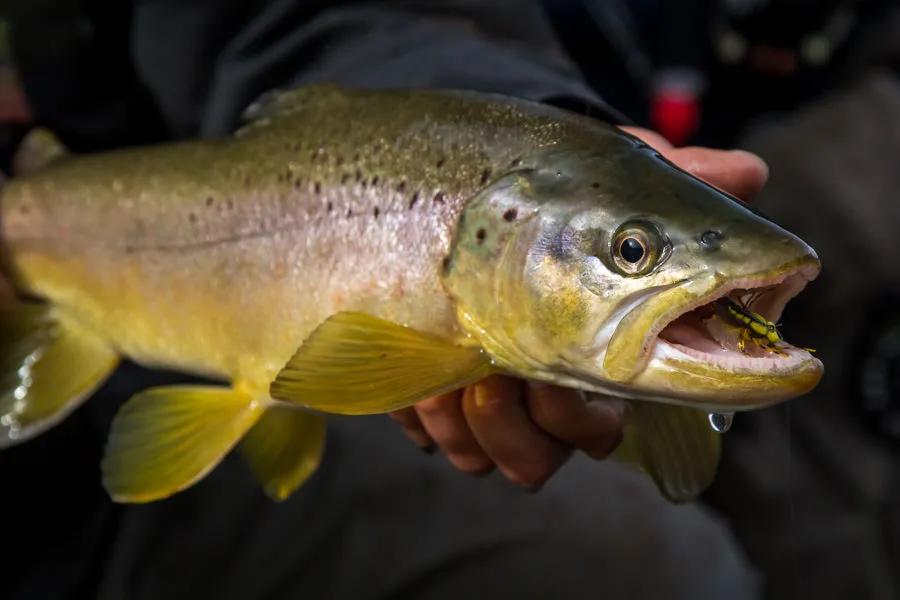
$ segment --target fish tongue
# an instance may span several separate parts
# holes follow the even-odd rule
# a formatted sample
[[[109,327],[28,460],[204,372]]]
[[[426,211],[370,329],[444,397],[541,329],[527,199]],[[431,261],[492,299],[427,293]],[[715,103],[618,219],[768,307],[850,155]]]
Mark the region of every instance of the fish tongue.
[[[666,327],[661,335],[668,340],[693,349],[705,352],[715,352],[721,349],[714,339],[710,337],[704,326],[703,321],[695,314],[689,314],[681,317]]]

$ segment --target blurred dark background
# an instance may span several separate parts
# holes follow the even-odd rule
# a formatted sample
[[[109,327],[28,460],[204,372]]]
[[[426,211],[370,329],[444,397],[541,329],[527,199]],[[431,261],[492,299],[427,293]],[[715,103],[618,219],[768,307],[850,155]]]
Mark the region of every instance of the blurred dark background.
[[[559,104],[593,106],[599,98],[638,124],[658,130],[675,143],[747,148],[761,155],[771,166],[772,180],[755,205],[818,249],[826,270],[789,308],[783,323],[787,338],[815,348],[826,365],[826,378],[814,393],[785,405],[738,416],[726,439],[720,476],[702,502],[724,520],[763,582],[762,593],[771,598],[900,598],[900,166],[900,7],[896,2],[872,0],[546,0],[541,9],[558,49],[575,68],[569,76],[579,81]],[[270,60],[243,26],[254,22],[263,36],[284,36],[293,24],[321,20],[328,3],[306,2],[105,2],[98,0],[8,0],[0,9],[0,153],[4,163],[32,122],[51,127],[75,151],[89,151],[229,131],[238,115],[222,97],[237,106],[268,86],[304,81],[304,72],[324,72],[335,31],[303,31],[296,61]],[[133,519],[105,500],[96,473],[105,429],[118,403],[160,376],[128,364],[106,385],[93,409],[81,410],[50,434],[0,455],[7,546],[13,553],[0,584],[0,597],[68,597],[115,597],[107,571],[115,553],[129,547],[137,559],[162,560],[166,546],[141,532],[152,527],[188,528],[196,521],[210,530],[205,542],[193,549],[200,557],[218,544],[215,530],[265,505],[256,496],[249,500],[218,480],[208,485],[204,498],[236,496],[231,508],[216,505],[206,520],[185,505],[167,512],[151,508]],[[471,3],[340,3],[341,7],[401,5],[405,14],[439,15],[445,5],[452,20],[478,13]],[[502,12],[485,11],[484,32],[516,45],[519,27],[528,27],[508,5]],[[384,85],[427,85],[432,82],[397,69]],[[348,73],[369,38],[358,38],[341,62]],[[126,526],[146,541],[132,546],[112,543]],[[241,566],[222,558],[216,569],[239,570]],[[594,112],[602,118],[618,119],[602,106]],[[261,21],[266,3],[279,9]],[[437,38],[429,29],[421,44]],[[335,568],[322,558],[320,569]]]

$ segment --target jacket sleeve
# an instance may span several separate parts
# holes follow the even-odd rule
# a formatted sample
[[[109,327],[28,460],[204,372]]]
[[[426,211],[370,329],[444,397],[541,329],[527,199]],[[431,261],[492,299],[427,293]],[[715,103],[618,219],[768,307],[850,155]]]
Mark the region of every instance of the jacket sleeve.
[[[136,59],[153,95],[158,98],[177,135],[221,135],[234,129],[243,108],[266,90],[324,81],[364,88],[441,87],[496,92],[535,100],[548,101],[613,120],[620,120],[585,83],[575,65],[567,59],[538,0],[455,0],[359,2],[341,1],[268,0],[252,10],[232,10],[226,1],[218,12],[193,8],[185,29],[172,36],[173,18],[157,4],[136,11]],[[194,62],[193,79],[179,85],[193,87],[193,92],[179,88],[172,72],[175,55]],[[227,30],[229,35],[218,34],[222,45],[210,47],[209,38],[216,39],[216,30]],[[205,52],[211,58],[207,67],[195,65]],[[193,106],[177,106],[179,98],[192,99]],[[206,81],[205,89],[197,90],[198,77]],[[190,49],[200,44],[199,52]]]

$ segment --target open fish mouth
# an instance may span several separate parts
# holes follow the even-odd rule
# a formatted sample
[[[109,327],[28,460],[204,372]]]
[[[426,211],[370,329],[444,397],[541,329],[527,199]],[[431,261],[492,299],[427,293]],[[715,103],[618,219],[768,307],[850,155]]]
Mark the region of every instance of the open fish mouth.
[[[653,358],[673,358],[686,362],[698,362],[717,370],[732,372],[746,372],[776,374],[789,372],[806,365],[812,360],[818,362],[807,349],[797,347],[783,340],[771,343],[761,336],[754,336],[746,326],[728,317],[721,301],[726,298],[773,323],[777,323],[789,301],[803,290],[818,274],[819,267],[805,264],[787,272],[768,276],[735,279],[725,283],[709,294],[683,307],[675,314],[661,318],[652,328],[656,336],[651,338],[652,347],[648,349]]]

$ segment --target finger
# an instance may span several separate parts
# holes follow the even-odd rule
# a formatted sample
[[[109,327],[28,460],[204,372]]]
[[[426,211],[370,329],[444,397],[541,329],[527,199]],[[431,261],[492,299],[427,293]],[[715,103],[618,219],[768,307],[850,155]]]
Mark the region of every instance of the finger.
[[[425,451],[433,450],[435,446],[433,439],[428,434],[421,422],[414,408],[410,407],[389,414],[390,418],[399,424],[402,428],[405,434],[416,444]]]
[[[569,448],[542,431],[529,417],[524,404],[524,381],[508,377],[495,375],[476,383],[463,399],[463,409],[466,420],[479,444],[508,479],[530,489],[537,489],[563,464],[571,452]]]
[[[618,445],[622,438],[624,403],[617,399],[586,401],[584,394],[576,390],[563,388],[540,382],[529,382],[526,389],[527,406],[532,419],[541,428],[554,437],[583,451],[591,457],[599,459],[607,457]]]
[[[689,147],[671,150],[666,157],[683,169],[717,187],[745,200],[752,199],[762,189],[768,178],[769,170],[765,162],[759,157],[751,153],[739,150],[724,151],[698,147]]]
[[[664,137],[660,134],[654,131],[640,127],[630,126],[621,126],[620,129],[636,137],[648,145],[658,150],[663,153],[673,149],[673,145]]]
[[[468,473],[477,474],[486,473],[493,469],[494,463],[482,449],[470,429],[463,413],[462,404],[462,389],[453,392],[430,398],[416,404],[414,408],[425,430],[456,468]]]

